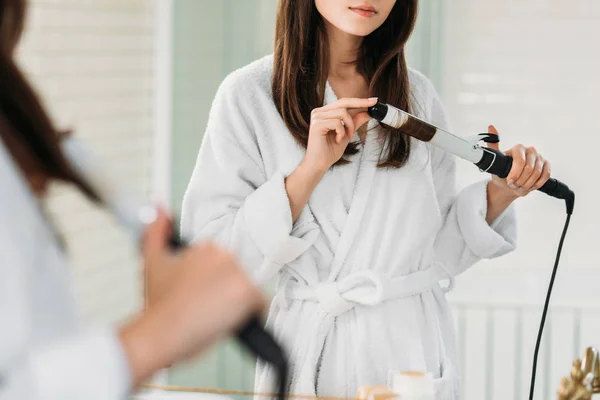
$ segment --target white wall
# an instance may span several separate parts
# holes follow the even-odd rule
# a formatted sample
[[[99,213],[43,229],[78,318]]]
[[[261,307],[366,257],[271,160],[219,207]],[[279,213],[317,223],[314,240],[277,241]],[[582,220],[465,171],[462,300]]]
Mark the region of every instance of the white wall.
[[[534,145],[553,163],[553,174],[571,186],[578,195],[571,233],[564,254],[565,267],[597,267],[595,249],[600,228],[600,209],[596,205],[600,190],[593,184],[596,180],[596,149],[600,143],[597,121],[600,60],[598,49],[600,45],[600,2],[593,0],[545,0],[527,1],[513,0],[497,1],[453,0],[447,11],[444,60],[445,101],[456,132],[466,134],[485,131],[490,123],[497,124],[505,147],[518,143]],[[558,239],[564,215],[564,205],[538,193],[519,203],[521,226],[520,249],[515,255],[502,261],[521,266],[547,268],[554,256],[553,250]],[[478,176],[478,172],[466,164],[460,171],[464,182]]]
[[[489,124],[496,124],[505,148],[517,143],[534,144],[553,165],[553,175],[567,183],[577,194],[575,211],[565,246],[552,301],[553,310],[547,324],[539,365],[536,398],[543,399],[553,398],[561,377],[568,375],[572,360],[583,351],[585,346],[600,344],[600,269],[598,265],[597,250],[600,227],[600,209],[597,205],[600,191],[596,185],[596,149],[600,144],[598,132],[598,103],[600,59],[600,2],[593,0],[546,0],[524,1],[436,0],[445,4],[441,70],[443,84],[440,88],[455,133],[463,135],[485,132]],[[519,246],[516,252],[500,259],[481,263],[457,279],[457,288],[449,297],[455,305],[466,399],[493,399],[526,398],[530,378],[531,360],[543,302],[565,216],[564,204],[538,192],[518,202],[519,224]],[[459,161],[459,179],[464,185],[483,177],[472,165]]]
[[[505,148],[517,143],[534,144],[553,165],[553,175],[570,185],[577,195],[575,211],[563,253],[557,294],[561,302],[600,304],[600,294],[593,290],[600,276],[596,255],[597,239],[600,232],[600,208],[596,205],[600,190],[594,183],[597,179],[595,170],[596,149],[600,143],[597,118],[600,60],[597,50],[600,44],[600,3],[592,0],[557,1],[523,1],[484,2],[473,0],[454,0],[451,7],[446,7],[442,92],[454,132],[464,135],[485,131],[490,123],[496,124]],[[518,202],[519,224],[519,243],[517,252],[500,259],[484,263],[467,275],[466,282],[475,282],[484,277],[510,276],[511,287],[491,288],[495,292],[501,291],[513,301],[541,302],[565,218],[564,204],[540,193],[535,193]],[[459,162],[459,179],[464,185],[482,177],[478,170],[467,163]],[[489,299],[490,292],[484,289],[480,295]]]
[[[86,140],[107,161],[107,165],[133,189],[148,194],[152,181],[154,74],[153,68],[155,23],[154,2],[149,0],[31,0],[27,31],[19,54],[22,63],[41,92],[59,127],[73,128],[76,135]],[[92,322],[112,322],[129,314],[140,305],[141,293],[139,276],[140,266],[135,245],[110,217],[93,207],[77,193],[61,186],[53,190],[49,206],[68,242],[69,253],[76,282],[77,294],[85,317]]]

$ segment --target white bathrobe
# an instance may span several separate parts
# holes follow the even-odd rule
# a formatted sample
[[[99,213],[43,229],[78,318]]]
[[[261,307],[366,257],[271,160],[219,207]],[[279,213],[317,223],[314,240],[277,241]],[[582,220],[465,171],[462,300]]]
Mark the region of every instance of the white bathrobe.
[[[511,207],[490,226],[486,222],[486,181],[479,182],[457,193],[455,189],[455,163],[453,157],[414,140],[409,163],[400,169],[377,169],[376,164],[380,148],[377,138],[378,123],[372,119],[365,144],[349,164],[331,169],[319,183],[297,221],[293,223],[283,180],[300,164],[305,152],[289,133],[272,100],[270,81],[274,60],[269,56],[240,69],[226,78],[216,94],[198,159],[183,203],[182,233],[189,240],[213,239],[234,250],[257,281],[263,282],[278,274],[276,296],[271,305],[267,323],[287,348],[291,363],[291,393],[354,397],[360,386],[386,384],[388,372],[394,370],[419,370],[433,372],[439,399],[458,399],[460,395],[453,327],[450,311],[444,295],[456,276],[480,259],[500,256],[514,249],[516,238],[515,216]],[[448,125],[441,103],[431,83],[421,74],[411,70],[409,74],[413,113],[441,127]],[[262,392],[273,390],[274,372],[258,363],[255,389]],[[331,103],[337,98],[328,85],[324,102]]]

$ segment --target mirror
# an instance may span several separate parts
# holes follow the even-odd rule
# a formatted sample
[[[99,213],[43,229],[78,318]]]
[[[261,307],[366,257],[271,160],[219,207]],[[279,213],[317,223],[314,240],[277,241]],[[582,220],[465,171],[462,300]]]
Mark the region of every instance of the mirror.
[[[535,146],[552,164],[552,174],[575,190],[578,200],[558,275],[538,361],[536,398],[551,399],[583,348],[597,343],[600,336],[600,302],[595,250],[600,216],[596,202],[596,149],[600,144],[596,126],[599,59],[593,51],[600,48],[600,3],[585,0],[484,2],[475,0],[420,0],[418,20],[405,52],[408,64],[429,78],[446,110],[452,132],[465,137],[484,131],[493,123],[500,132],[502,150],[518,143]],[[179,211],[200,149],[214,96],[223,79],[233,71],[273,52],[276,0],[220,0],[92,1],[88,2],[32,0],[28,29],[18,57],[38,87],[60,126],[71,127],[100,153],[133,189],[156,197]],[[325,322],[347,327],[343,334],[338,326],[335,337],[324,334],[319,345],[298,342],[291,361],[305,360],[308,354],[322,366],[321,382],[345,379],[351,370],[373,384],[386,384],[389,370],[427,367],[437,380],[449,373],[462,376],[460,392],[464,399],[527,398],[532,358],[542,305],[564,219],[564,205],[537,192],[515,203],[519,221],[517,250],[499,258],[480,262],[457,277],[452,292],[428,297],[428,307],[450,308],[453,318],[440,322],[451,341],[450,327],[454,326],[456,345],[441,344],[437,335],[426,329],[420,334],[406,330],[407,300],[398,300],[398,308],[371,325],[349,320],[361,313],[371,318],[379,312],[364,304]],[[67,188],[55,187],[48,205],[69,245],[69,254],[74,270],[77,296],[86,319],[93,323],[111,323],[125,318],[143,306],[139,259],[136,248],[112,219]],[[155,379],[157,384],[196,388],[244,399],[255,390],[255,360],[229,339],[195,359],[172,368]],[[344,281],[349,300],[359,297],[375,302],[387,280],[376,281],[361,269],[360,279]],[[418,229],[435,229],[435,217],[400,221],[415,226],[415,231],[396,244],[384,235],[375,243],[384,255],[386,248],[421,245],[427,238],[418,238]],[[300,330],[322,326],[313,300],[315,313],[281,327],[285,338],[299,337]],[[463,188],[486,177],[473,166],[457,160],[457,185]],[[339,241],[352,261],[336,259],[336,250],[323,256],[333,266],[368,260],[368,256],[351,253],[353,245]],[[330,173],[314,195],[324,199],[339,181]],[[403,347],[403,339],[420,340],[428,350],[420,353],[417,346]],[[347,357],[348,353],[364,355],[371,346],[377,346],[377,357]],[[276,276],[266,284],[267,294],[278,295]],[[355,199],[350,195],[348,203],[341,203],[349,214]],[[382,199],[364,197],[363,208]],[[329,393],[324,394],[352,398],[356,393]],[[316,270],[315,283],[324,279],[323,270]],[[295,284],[299,273],[284,276]],[[503,239],[493,236],[488,243],[501,243]],[[422,315],[422,327],[433,323]],[[353,362],[336,364],[337,358]],[[342,165],[348,171],[357,164]]]

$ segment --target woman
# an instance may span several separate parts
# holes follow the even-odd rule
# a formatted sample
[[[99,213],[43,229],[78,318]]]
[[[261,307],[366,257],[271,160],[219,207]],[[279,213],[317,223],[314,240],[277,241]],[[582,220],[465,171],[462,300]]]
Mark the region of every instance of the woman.
[[[92,199],[97,198],[92,189],[76,175],[60,150],[58,135],[41,103],[15,63],[14,50],[23,29],[25,5],[23,0],[0,0],[0,186],[2,195],[0,201],[0,399],[113,400],[124,399],[133,388],[155,372],[205,348],[216,339],[234,329],[261,306],[260,296],[228,254],[209,245],[195,247],[174,256],[168,252],[169,221],[163,212],[148,232],[144,244],[144,259],[150,284],[148,290],[152,301],[144,313],[119,328],[85,330],[77,316],[63,247],[39,204],[43,200],[47,184],[54,179],[74,184]]]
[[[513,201],[542,185],[549,178],[550,166],[532,147],[516,146],[507,152],[515,158],[508,180],[482,181],[456,193],[454,158],[369,119],[366,108],[378,101],[389,103],[444,128],[448,123],[436,91],[424,76],[406,66],[404,48],[415,22],[418,0],[280,0],[277,19],[275,53],[232,73],[218,90],[195,168],[183,204],[182,229],[190,239],[212,238],[234,249],[261,282],[278,275],[278,283],[268,322],[288,346],[292,363],[290,388],[293,393],[354,397],[359,386],[384,384],[390,370],[425,370],[434,373],[439,399],[459,399],[457,364],[450,310],[443,294],[452,286],[453,278],[482,258],[498,257],[514,249],[516,232]],[[272,378],[270,370],[258,366],[256,390],[261,392]],[[440,281],[450,281],[442,289]]]

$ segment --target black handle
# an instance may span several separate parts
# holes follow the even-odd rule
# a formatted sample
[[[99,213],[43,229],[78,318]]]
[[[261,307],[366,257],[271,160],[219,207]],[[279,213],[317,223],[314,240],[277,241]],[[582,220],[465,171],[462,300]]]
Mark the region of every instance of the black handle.
[[[237,338],[245,347],[259,358],[273,366],[277,372],[279,380],[278,383],[278,400],[284,400],[287,396],[287,391],[288,367],[287,358],[283,349],[275,339],[272,334],[265,329],[258,316],[253,316],[237,331]],[[178,234],[174,233],[170,239],[170,247],[174,250],[178,250],[186,247],[188,244],[181,240]]]
[[[283,349],[270,333],[266,331],[260,321],[257,317],[253,317],[238,331],[237,336],[241,343],[249,350],[264,361],[271,364],[277,372],[278,376],[278,400],[285,400],[287,396],[288,365],[287,358]]]
[[[484,171],[493,174],[502,178],[506,178],[511,171],[513,159],[498,150],[485,148],[483,158],[475,165]],[[567,207],[567,212],[569,215],[573,212],[575,197],[574,192],[565,184],[551,177],[542,187],[537,190],[556,198],[565,200]]]

